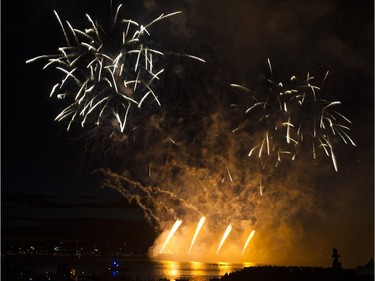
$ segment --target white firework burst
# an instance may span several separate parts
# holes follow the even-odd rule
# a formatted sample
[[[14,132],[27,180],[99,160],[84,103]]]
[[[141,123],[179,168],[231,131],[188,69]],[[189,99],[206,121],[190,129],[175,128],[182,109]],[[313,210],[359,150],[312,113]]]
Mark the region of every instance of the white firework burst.
[[[101,25],[92,19],[90,15],[86,14],[88,26],[85,30],[75,29],[67,20],[64,25],[56,11],[54,13],[62,29],[66,42],[66,46],[58,48],[58,53],[54,55],[41,55],[25,62],[30,63],[40,59],[48,60],[42,69],[53,66],[63,74],[63,79],[54,85],[49,96],[56,95],[57,98],[67,101],[68,105],[56,116],[55,121],[69,120],[67,128],[68,131],[74,121],[80,121],[82,127],[89,121],[99,125],[104,116],[110,116],[118,122],[118,126],[121,132],[125,130],[129,114],[132,109],[140,108],[146,103],[158,106],[162,105],[154,88],[155,82],[160,80],[164,70],[159,63],[164,53],[152,47],[150,37],[150,27],[154,24],[169,17],[179,14],[180,10],[169,14],[162,14],[144,26],[130,19],[119,19],[119,13],[122,5],[119,5],[114,13],[109,30],[105,30]],[[197,57],[189,55],[183,55],[191,58],[204,61]]]
[[[346,144],[356,145],[349,135],[351,121],[342,114],[334,109],[342,103],[339,101],[329,101],[321,95],[321,87],[313,84],[314,78],[308,72],[306,77],[301,80],[292,74],[287,81],[274,81],[271,63],[268,58],[269,74],[266,80],[266,93],[258,93],[238,84],[231,84],[232,87],[248,92],[251,98],[250,106],[246,110],[246,114],[251,114],[250,119],[255,121],[254,125],[261,131],[257,137],[258,141],[251,147],[248,156],[255,156],[259,158],[264,168],[267,159],[275,159],[275,166],[286,156],[293,161],[296,157],[305,143],[311,145],[312,158],[316,158],[318,149],[324,151],[325,155],[331,158],[335,170],[338,170],[333,143],[339,140]],[[327,71],[323,79],[323,86],[329,72]]]

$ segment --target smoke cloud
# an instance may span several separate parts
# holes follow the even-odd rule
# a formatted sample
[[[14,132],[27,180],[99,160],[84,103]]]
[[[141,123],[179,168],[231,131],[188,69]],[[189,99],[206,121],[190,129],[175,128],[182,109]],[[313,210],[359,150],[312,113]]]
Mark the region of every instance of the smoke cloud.
[[[172,18],[154,33],[164,47],[200,56],[208,63],[202,64],[179,56],[169,58],[164,76],[158,87],[158,96],[162,107],[144,106],[140,111],[129,114],[128,129],[125,133],[118,133],[116,120],[110,119],[104,124],[81,133],[80,138],[84,144],[83,151],[94,167],[99,167],[104,179],[103,186],[117,190],[130,201],[135,201],[144,211],[146,218],[159,234],[149,252],[152,257],[207,261],[248,261],[259,263],[321,262],[323,253],[315,252],[303,259],[303,245],[307,243],[306,226],[317,220],[326,220],[324,192],[321,181],[334,174],[330,160],[322,154],[314,161],[309,151],[293,161],[287,157],[276,166],[269,164],[265,167],[257,157],[248,157],[249,150],[264,134],[255,121],[245,114],[251,100],[249,95],[235,91],[229,87],[229,83],[237,83],[261,92],[267,69],[267,58],[274,62],[275,72],[281,76],[293,74],[302,76],[311,71],[321,70],[322,65],[334,68],[331,89],[343,89],[337,81],[346,76],[348,69],[364,74],[371,67],[366,60],[367,49],[361,53],[359,46],[339,38],[341,32],[329,23],[342,20],[337,11],[338,1],[321,1],[302,4],[298,1],[284,1],[274,5],[274,1],[153,1],[144,1],[144,10],[150,17],[161,12],[183,11],[181,16]],[[159,252],[170,229],[178,218],[184,221],[160,256]],[[207,217],[190,255],[187,254],[197,224],[202,215]],[[351,100],[350,88],[343,91],[330,91],[327,98]],[[216,252],[222,235],[229,224],[234,227],[217,256]],[[243,246],[252,230],[256,231],[245,254],[241,256]],[[338,159],[345,159],[345,152],[339,148]]]

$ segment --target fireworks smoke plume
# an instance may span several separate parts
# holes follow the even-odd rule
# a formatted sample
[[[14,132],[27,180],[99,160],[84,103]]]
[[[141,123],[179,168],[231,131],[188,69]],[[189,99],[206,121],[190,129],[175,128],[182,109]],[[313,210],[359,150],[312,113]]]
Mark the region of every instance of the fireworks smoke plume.
[[[153,26],[180,13],[163,14],[144,25],[120,16],[123,8],[120,4],[113,10],[110,27],[106,29],[86,14],[88,27],[82,30],[72,27],[69,22],[63,23],[55,11],[55,14],[64,34],[67,46],[59,48],[59,54],[36,57],[28,61],[47,60],[45,67],[55,66],[64,76],[53,88],[50,94],[68,104],[56,118],[57,121],[68,120],[68,129],[78,120],[83,128],[87,123],[99,125],[87,127],[81,135],[86,142],[83,149],[89,158],[105,159],[95,168],[103,179],[103,186],[117,191],[130,202],[135,202],[144,212],[145,218],[155,229],[157,236],[149,252],[151,257],[180,260],[213,261],[247,261],[266,263],[271,256],[274,262],[283,261],[296,254],[297,245],[304,237],[303,217],[322,215],[315,189],[321,171],[328,171],[327,166],[318,167],[322,153],[331,159],[334,170],[338,171],[336,148],[340,143],[356,145],[349,135],[351,121],[337,110],[341,102],[325,97],[324,88],[328,75],[314,77],[309,73],[302,75],[291,75],[279,80],[269,59],[267,75],[262,90],[240,84],[229,84],[226,74],[215,72],[205,64],[171,63],[167,69],[165,59],[170,52],[160,51],[151,36]],[[221,243],[222,236],[229,224],[231,228],[225,240]],[[202,61],[199,57],[188,55],[178,57]],[[197,223],[204,216],[204,223]]]

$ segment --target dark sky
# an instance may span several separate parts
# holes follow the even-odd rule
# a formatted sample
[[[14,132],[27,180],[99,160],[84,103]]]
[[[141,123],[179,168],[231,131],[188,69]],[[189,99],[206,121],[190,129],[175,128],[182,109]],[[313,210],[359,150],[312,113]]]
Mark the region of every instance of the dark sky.
[[[211,167],[215,160],[200,161],[203,151],[218,147],[230,150],[230,146],[213,142],[210,134],[214,134],[217,123],[230,126],[219,117],[224,104],[233,100],[233,91],[227,86],[231,83],[255,85],[264,75],[269,57],[277,73],[286,73],[331,70],[327,81],[331,97],[342,102],[340,109],[352,122],[351,135],[358,147],[337,145],[338,172],[333,172],[329,158],[301,169],[301,161],[294,163],[295,169],[276,170],[266,181],[276,191],[275,178],[283,182],[283,187],[292,182],[289,198],[297,193],[296,202],[273,193],[274,197],[268,202],[285,215],[279,225],[274,218],[264,230],[277,229],[281,235],[280,243],[286,243],[287,257],[264,255],[264,262],[273,263],[306,263],[329,265],[331,248],[338,247],[347,265],[353,266],[365,263],[369,257],[373,257],[373,130],[374,126],[373,55],[373,1],[322,1],[244,1],[204,0],[174,1],[124,1],[124,15],[140,22],[147,22],[164,12],[183,10],[182,14],[160,25],[154,32],[161,38],[158,48],[192,53],[205,59],[207,64],[201,65],[176,59],[167,62],[166,81],[161,83],[158,90],[166,92],[165,104],[174,106],[169,112],[167,106],[161,108],[160,113],[139,115],[147,121],[156,120],[160,127],[152,127],[157,138],[145,133],[137,144],[109,139],[110,131],[103,129],[81,128],[77,123],[70,132],[66,131],[66,124],[52,121],[62,108],[58,100],[49,98],[51,87],[62,78],[54,69],[41,70],[43,63],[24,64],[26,60],[42,54],[54,54],[65,41],[53,11],[57,10],[61,18],[83,28],[88,23],[84,15],[88,13],[100,21],[107,18],[108,4],[104,1],[22,1],[2,3],[1,62],[2,194],[2,241],[50,238],[84,240],[89,233],[99,242],[108,239],[122,243],[122,234],[131,228],[144,235],[141,242],[130,235],[126,239],[141,248],[151,244],[155,235],[135,203],[131,205],[117,192],[101,186],[104,176],[92,172],[98,168],[110,168],[114,173],[127,176],[145,185],[160,186],[162,181],[171,186],[191,175],[200,175],[200,169]],[[173,171],[168,166],[155,181],[145,180],[141,171],[144,163],[162,163],[169,161],[190,166],[183,176],[169,181]],[[257,249],[260,253],[262,245],[283,252],[282,247],[276,247],[269,232]],[[181,139],[178,153],[165,144],[166,135],[176,140]],[[40,228],[58,224],[62,231],[52,231],[41,236]],[[292,203],[299,206],[294,213],[284,211],[279,205]],[[106,237],[103,230],[113,226],[112,237]],[[302,207],[305,202],[317,210],[309,211]],[[228,153],[223,161],[229,165],[232,154]],[[259,204],[253,214],[265,210]],[[306,173],[306,177],[296,176],[295,171]],[[297,189],[298,184],[312,189]],[[296,257],[310,251],[306,258]],[[296,230],[294,235],[288,235],[290,229]],[[239,167],[236,159],[232,167]],[[285,177],[282,171],[290,171]],[[256,165],[251,163],[249,171]]]

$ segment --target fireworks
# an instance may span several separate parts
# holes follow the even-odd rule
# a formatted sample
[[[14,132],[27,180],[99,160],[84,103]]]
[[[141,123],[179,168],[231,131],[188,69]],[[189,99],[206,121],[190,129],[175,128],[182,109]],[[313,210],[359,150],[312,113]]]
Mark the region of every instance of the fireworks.
[[[252,230],[252,231],[249,236],[245,243],[244,247],[241,254],[242,256],[245,251],[250,241],[254,235],[255,234],[255,230]]]
[[[216,252],[216,256],[218,254],[226,239],[230,233],[232,229],[232,226],[233,225],[229,224],[224,233],[220,243]]]
[[[180,226],[182,224],[182,220],[178,219],[173,226],[168,235],[167,239],[166,239],[164,244],[159,253],[161,254],[171,238],[172,238],[174,234]]]
[[[278,178],[281,167],[268,178],[256,169],[259,159],[263,168],[269,164],[276,166],[285,159],[293,160],[308,150],[315,160],[321,152],[328,156],[337,172],[336,147],[337,142],[355,145],[349,134],[350,121],[338,111],[341,102],[325,97],[323,89],[329,73],[316,78],[309,74],[302,76],[289,75],[286,79],[278,79],[275,70],[268,59],[268,78],[265,82],[265,91],[258,92],[238,84],[231,84],[236,89],[242,91],[240,101],[248,97],[249,102],[244,111],[247,118],[243,120],[241,115],[232,113],[239,108],[228,110],[228,104],[239,104],[235,95],[227,96],[228,92],[216,88],[226,81],[224,75],[233,65],[224,66],[220,57],[214,67],[218,72],[206,68],[207,75],[201,71],[186,72],[178,66],[170,73],[164,62],[168,53],[155,44],[153,27],[179,15],[179,11],[158,17],[145,24],[121,17],[123,7],[119,5],[114,11],[108,27],[103,26],[88,14],[82,23],[85,27],[77,29],[54,12],[67,44],[59,48],[56,55],[42,55],[26,62],[45,61],[44,68],[55,68],[63,78],[53,85],[50,95],[62,101],[65,106],[55,120],[66,122],[68,131],[76,122],[86,128],[90,124],[105,125],[90,131],[91,136],[100,142],[102,138],[96,134],[97,130],[105,131],[111,140],[100,147],[96,146],[91,150],[100,157],[105,154],[110,163],[94,163],[112,169],[103,171],[104,186],[115,189],[129,201],[137,204],[144,212],[145,217],[163,241],[155,246],[157,254],[164,254],[176,249],[176,253],[191,259],[200,260],[207,252],[217,256],[212,259],[225,259],[233,253],[244,258],[255,231],[249,227],[255,227],[264,239],[255,246],[266,248],[271,252],[271,239],[264,236],[278,235],[266,230],[276,228],[285,221],[298,221],[300,209],[307,212],[313,209],[314,195],[308,192],[313,184],[313,175],[305,176],[302,169],[287,170],[288,175]],[[176,97],[160,93],[158,85],[166,73],[177,74],[177,83],[172,79],[161,86],[174,89],[171,85],[182,85],[185,89]],[[157,110],[163,105],[163,112],[141,120],[145,125],[130,138],[126,132],[134,128],[134,116],[141,111]],[[197,41],[209,39],[210,26],[202,26],[202,33],[188,39],[211,54],[212,47]],[[232,52],[234,64],[243,55],[242,51]],[[106,124],[115,125],[122,134],[108,131]],[[234,124],[238,124],[239,118],[243,124],[231,132]],[[184,55],[189,58],[204,61],[195,56]],[[187,26],[180,25],[177,30],[186,30]],[[249,145],[244,153],[243,142]],[[288,231],[285,240],[293,237]],[[185,223],[193,220],[191,227]],[[111,145],[111,154],[106,148]],[[171,245],[177,240],[179,245]]]
[[[153,252],[153,257],[159,257],[162,253],[164,258],[167,253],[169,258],[174,257],[182,258],[188,260],[194,259],[198,256],[202,257],[203,255],[207,257],[212,261],[217,259],[220,251],[233,229],[232,224],[229,224],[221,237],[218,236],[219,232],[212,232],[209,226],[202,230],[202,227],[206,220],[206,216],[202,216],[196,228],[188,251],[186,247],[190,237],[190,231],[185,231],[190,227],[186,224],[184,230],[176,233],[182,223],[182,219],[177,219],[171,229],[163,232],[163,240],[160,240],[157,252]],[[243,255],[255,233],[252,229],[242,249],[238,243],[237,239],[232,239],[226,250],[220,255],[220,259],[227,258],[234,260],[244,260],[248,258]],[[233,231],[233,237],[243,237],[247,231],[248,227],[243,228],[245,229],[238,228]],[[205,242],[196,243],[196,238],[201,231],[203,240],[206,240]],[[199,244],[194,254],[190,255],[193,244]],[[167,252],[165,249],[172,238],[172,236],[175,242],[171,245]],[[219,246],[215,250],[215,246],[218,238],[221,238]],[[207,244],[207,235],[211,238]]]
[[[256,122],[256,126],[260,129],[257,142],[249,151],[248,156],[254,156],[259,158],[264,169],[267,159],[275,159],[275,167],[286,156],[294,161],[305,143],[311,147],[312,158],[317,159],[317,149],[324,151],[325,155],[331,158],[334,169],[338,172],[338,168],[334,151],[334,143],[341,140],[343,143],[355,146],[355,144],[348,134],[349,130],[350,120],[336,110],[336,107],[342,103],[339,101],[330,101],[323,97],[322,92],[322,88],[327,78],[329,72],[327,71],[323,79],[322,86],[313,85],[315,78],[308,73],[304,79],[300,80],[293,74],[288,81],[278,81],[274,80],[271,62],[268,58],[269,75],[266,81],[266,93],[258,93],[240,85],[236,84],[231,84],[232,87],[248,92],[252,100],[250,106],[246,109],[246,114],[250,114],[250,118]]]
[[[40,59],[48,59],[43,69],[53,66],[64,75],[62,80],[54,85],[49,96],[56,95],[58,99],[64,99],[69,105],[58,114],[54,121],[69,120],[67,128],[68,131],[74,121],[80,121],[82,128],[89,120],[98,125],[106,117],[115,119],[121,132],[124,132],[131,112],[145,104],[160,106],[160,102],[154,87],[155,82],[160,80],[164,69],[160,65],[161,58],[166,54],[153,48],[151,42],[150,27],[154,24],[182,12],[179,11],[160,16],[145,25],[136,22],[130,19],[120,19],[119,15],[122,5],[119,5],[111,21],[112,25],[107,31],[101,25],[92,19],[90,15],[85,14],[89,25],[85,30],[75,29],[67,20],[65,25],[55,10],[54,12],[64,34],[66,46],[58,48],[58,55],[42,55],[29,60],[25,63],[30,63]],[[205,62],[200,58],[189,54],[184,56]]]
[[[206,216],[202,216],[198,223],[196,230],[194,235],[189,249],[188,254],[191,252],[192,246],[193,246],[198,235],[204,223],[206,218],[204,217]]]

